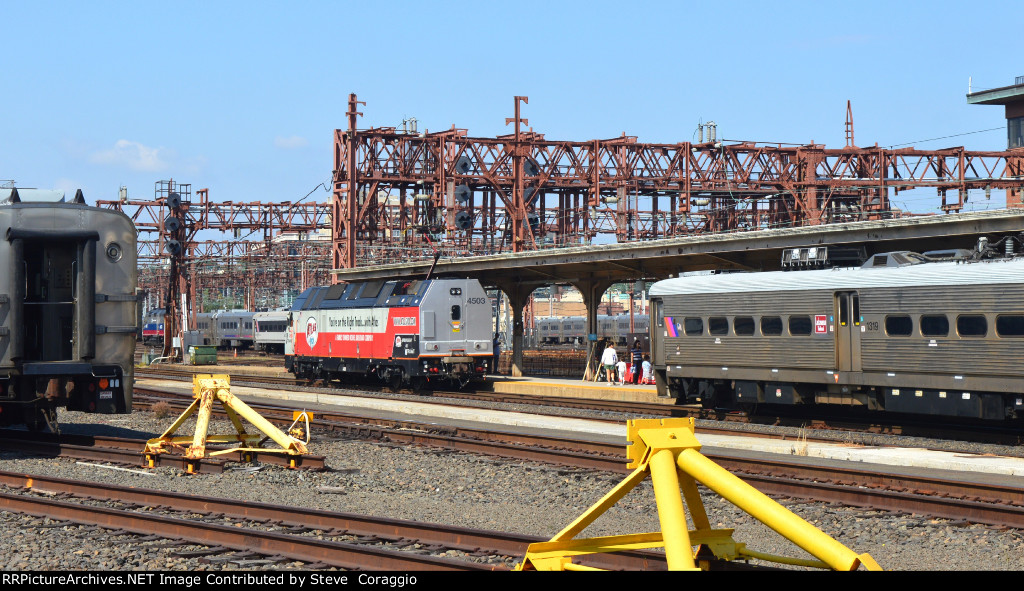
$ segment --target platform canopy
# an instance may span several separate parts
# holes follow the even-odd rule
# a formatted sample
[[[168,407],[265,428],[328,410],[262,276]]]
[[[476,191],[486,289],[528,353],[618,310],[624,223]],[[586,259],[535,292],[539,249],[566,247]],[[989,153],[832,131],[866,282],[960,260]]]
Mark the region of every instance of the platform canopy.
[[[924,251],[974,247],[979,237],[986,236],[992,243],[1004,235],[1024,232],[1024,210],[1013,209],[982,212],[906,217],[897,219],[754,231],[592,246],[438,260],[431,275],[477,278],[487,287],[498,288],[512,284],[534,286],[588,282],[612,283],[635,280],[660,280],[683,272],[703,270],[779,270],[783,268],[783,253],[788,249],[825,246],[833,253],[832,258],[850,257],[855,250],[867,255],[898,250]],[[431,260],[407,263],[333,270],[333,274],[341,281],[425,277],[431,270]]]

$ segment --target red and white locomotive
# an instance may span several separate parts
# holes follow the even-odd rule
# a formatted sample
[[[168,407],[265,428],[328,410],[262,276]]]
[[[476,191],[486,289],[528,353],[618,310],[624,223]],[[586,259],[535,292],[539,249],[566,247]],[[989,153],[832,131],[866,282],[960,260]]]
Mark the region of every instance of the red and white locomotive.
[[[432,279],[420,281],[371,281],[309,288],[294,301],[291,311],[290,331],[285,346],[286,368],[299,378],[329,381],[364,375],[374,376],[394,388],[409,385],[415,388],[446,382],[462,386],[474,379],[482,379],[493,362],[492,311],[489,298],[477,279]]]

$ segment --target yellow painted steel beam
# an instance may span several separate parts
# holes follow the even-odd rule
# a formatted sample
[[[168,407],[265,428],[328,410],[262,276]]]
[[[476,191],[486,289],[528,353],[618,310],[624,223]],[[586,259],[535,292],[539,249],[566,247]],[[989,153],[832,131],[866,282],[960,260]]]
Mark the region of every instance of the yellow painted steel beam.
[[[667,562],[670,570],[696,570],[683,502],[680,492],[680,486],[675,464],[673,451],[669,449],[660,449],[651,456],[649,464],[663,537]]]
[[[194,460],[239,451],[258,451],[262,453],[284,453],[295,456],[307,453],[306,444],[284,433],[239,399],[230,394],[229,375],[195,374],[193,378],[193,402],[160,437],[148,441],[144,452],[151,467],[155,465],[152,455],[162,453],[171,448],[185,448],[185,458]],[[210,435],[208,431],[214,402],[221,404],[235,429],[236,434]],[[175,432],[195,413],[196,425],[193,437],[174,437]],[[210,453],[206,450],[209,443],[235,443],[245,446]],[[280,450],[258,447],[266,437],[281,446]],[[263,434],[247,433],[242,418],[258,429]],[[290,465],[295,466],[294,460]]]
[[[582,515],[547,542],[531,544],[517,570],[593,570],[572,562],[573,557],[589,554],[664,547],[670,570],[695,569],[709,566],[704,558],[696,563],[696,555],[706,548],[718,559],[726,561],[756,559],[784,564],[853,571],[863,564],[868,570],[882,570],[869,554],[857,554],[700,454],[694,419],[640,419],[626,423],[630,444],[627,448],[628,464],[634,471]],[[733,540],[733,529],[712,529],[696,483],[701,483],[761,521],[812,555],[816,560],[775,556],[750,550]],[[574,537],[649,476],[652,480],[662,532],[578,539]],[[694,529],[688,529],[686,515],[687,508]]]
[[[854,570],[863,562],[862,557],[845,546],[740,479],[694,450],[686,449],[679,454],[677,464],[681,469],[718,494],[794,543],[835,570]],[[872,559],[864,565],[870,569],[878,564]]]

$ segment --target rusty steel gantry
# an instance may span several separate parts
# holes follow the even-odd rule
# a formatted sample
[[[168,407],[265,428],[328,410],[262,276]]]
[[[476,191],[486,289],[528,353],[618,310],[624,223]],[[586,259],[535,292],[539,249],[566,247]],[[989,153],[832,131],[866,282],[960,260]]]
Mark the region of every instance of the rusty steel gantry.
[[[490,138],[472,138],[461,128],[429,133],[391,127],[357,129],[360,102],[353,93],[349,98],[348,129],[335,129],[332,218],[333,264],[337,269],[430,258],[434,255],[466,256],[594,244],[601,235],[620,242],[726,232],[880,219],[902,215],[891,207],[890,199],[901,191],[925,187],[936,189],[941,212],[958,212],[964,208],[970,190],[1006,189],[1008,207],[1021,207],[1024,166],[1024,150],[981,152],[960,147],[938,150],[859,148],[853,145],[852,112],[847,108],[847,147],[830,150],[819,144],[793,145],[711,141],[697,143],[645,144],[631,136],[589,141],[553,141],[529,129],[519,110],[528,97],[515,96],[512,134]]]
[[[254,310],[259,300],[268,301],[286,289],[327,283],[330,266],[331,243],[327,240],[282,239],[282,233],[306,234],[329,228],[329,203],[255,203],[210,202],[208,188],[196,191],[197,200],[192,200],[191,185],[169,181],[157,181],[154,200],[100,200],[98,206],[121,211],[133,219],[138,233],[139,288],[155,295],[162,306],[175,313],[167,321],[173,326],[169,334],[179,332],[181,295],[186,294],[187,315],[193,327],[196,311],[202,309],[202,290],[229,288],[245,290],[247,309]],[[234,233],[236,240],[199,240],[197,234],[205,230]]]

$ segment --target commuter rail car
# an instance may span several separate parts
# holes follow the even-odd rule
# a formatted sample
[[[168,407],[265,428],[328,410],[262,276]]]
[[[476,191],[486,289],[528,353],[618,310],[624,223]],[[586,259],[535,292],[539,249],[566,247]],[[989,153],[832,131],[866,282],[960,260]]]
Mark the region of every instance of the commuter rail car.
[[[364,375],[374,376],[395,388],[407,385],[417,388],[450,382],[462,387],[473,379],[482,379],[493,361],[492,321],[490,300],[478,281],[465,279],[432,279],[421,281],[376,281],[309,288],[293,302],[291,336],[285,348],[286,368],[300,378],[332,380]]]
[[[938,262],[914,252],[876,254],[861,268],[709,275],[668,279],[654,284],[650,291],[652,319],[652,361],[659,395],[716,407],[750,407],[757,404],[796,405],[842,405],[870,410],[1002,420],[1024,417],[1024,257]]]
[[[28,201],[16,189],[0,193],[0,387],[0,425],[24,424],[33,430],[56,425],[56,409],[62,406],[72,410],[100,413],[127,413],[132,411],[133,358],[138,332],[136,249],[136,230],[130,218],[117,211],[87,206],[79,190],[71,203],[58,194],[59,201]]]
[[[255,331],[253,319],[254,312],[235,310],[233,311],[221,311],[209,313],[201,313],[196,315],[196,329],[200,331],[203,340],[203,344],[216,346],[220,348],[251,348],[255,342]]]
[[[142,325],[142,339],[145,344],[163,344],[164,340],[164,322],[165,310],[162,308],[157,308],[149,311],[143,316]]]
[[[253,315],[254,329],[254,345],[257,350],[270,353],[283,353],[285,344],[290,326],[290,312],[286,310],[270,311],[258,312]]]
[[[538,345],[580,344],[587,342],[586,318],[582,316],[572,316],[568,317],[546,317],[537,319],[535,323]],[[630,317],[627,313],[619,315],[598,315],[598,338],[609,338],[618,345],[625,346],[631,345],[634,340],[639,340],[646,345],[649,335],[649,314],[634,314],[633,319],[633,331],[630,330]]]

